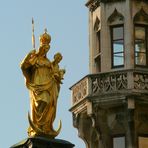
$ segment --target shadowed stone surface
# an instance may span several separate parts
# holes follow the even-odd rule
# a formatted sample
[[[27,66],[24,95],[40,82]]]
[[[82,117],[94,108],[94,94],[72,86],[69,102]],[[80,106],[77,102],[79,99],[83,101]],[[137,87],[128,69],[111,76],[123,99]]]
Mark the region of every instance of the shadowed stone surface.
[[[74,146],[75,145],[67,141],[60,139],[49,139],[41,137],[33,137],[25,139],[18,143],[10,147],[11,148],[73,148]]]

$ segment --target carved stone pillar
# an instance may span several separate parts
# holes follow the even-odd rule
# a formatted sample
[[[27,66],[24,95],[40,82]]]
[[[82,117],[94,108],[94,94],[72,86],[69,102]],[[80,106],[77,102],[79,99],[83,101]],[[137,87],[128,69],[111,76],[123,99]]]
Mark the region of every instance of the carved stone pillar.
[[[76,115],[73,115],[74,127],[78,129],[78,135],[85,143],[87,148],[90,148],[91,146],[91,138],[92,126],[91,128],[92,123],[90,117],[88,116],[84,113],[80,114],[79,114],[75,116]]]

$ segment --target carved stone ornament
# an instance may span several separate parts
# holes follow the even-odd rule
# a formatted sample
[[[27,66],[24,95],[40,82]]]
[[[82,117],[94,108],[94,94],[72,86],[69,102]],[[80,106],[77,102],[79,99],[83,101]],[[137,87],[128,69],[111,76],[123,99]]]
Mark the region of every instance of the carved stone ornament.
[[[140,21],[144,22],[148,22],[148,15],[144,10],[142,7],[139,12],[138,11],[134,17],[134,22]]]
[[[86,78],[84,79],[79,83],[75,85],[72,89],[73,103],[74,104],[78,102],[84,98],[88,93],[87,89],[88,91],[88,81],[87,83],[88,79]]]
[[[134,88],[137,89],[144,90],[148,90],[148,74],[135,73],[134,76]]]
[[[115,9],[113,13],[112,13],[108,19],[109,24],[110,23],[114,22],[118,20],[119,21],[123,21],[124,20],[124,16],[120,13],[118,12],[116,8]]]
[[[111,73],[113,74],[109,74],[103,75],[103,73],[101,77],[101,75],[98,77],[92,78],[92,91],[95,95],[95,93],[99,93],[113,91],[125,89],[127,88],[127,74],[125,73]]]
[[[96,8],[100,6],[100,0],[91,0],[87,2],[86,5],[89,9],[90,11],[94,11]]]
[[[122,1],[126,1],[124,0],[99,0],[104,3],[115,2]]]

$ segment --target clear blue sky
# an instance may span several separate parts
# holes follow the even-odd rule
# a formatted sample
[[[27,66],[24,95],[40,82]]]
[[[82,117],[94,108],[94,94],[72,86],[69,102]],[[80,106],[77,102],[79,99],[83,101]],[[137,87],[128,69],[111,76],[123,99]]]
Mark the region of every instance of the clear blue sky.
[[[52,37],[51,48],[48,54],[49,59],[53,59],[53,55],[57,52],[61,52],[64,58],[61,63],[61,67],[65,67],[67,71],[64,82],[60,93],[58,105],[58,110],[55,125],[57,127],[58,120],[62,120],[63,127],[61,134],[57,138],[64,139],[70,141],[76,145],[76,148],[85,148],[84,144],[82,140],[78,138],[77,129],[73,128],[72,123],[72,117],[70,112],[68,111],[71,106],[71,96],[69,88],[72,85],[88,73],[88,11],[85,6],[86,0],[14,0],[5,0],[0,3],[0,50],[0,83],[1,81],[0,90],[0,98],[1,102],[0,107],[0,148],[7,148],[27,137],[27,128],[28,126],[27,113],[29,109],[29,95],[27,90],[24,84],[24,79],[21,71],[19,65],[21,61],[28,52],[32,49],[31,36],[31,20],[34,16],[35,25],[36,47],[39,44],[38,39],[39,35],[43,33],[45,26]]]

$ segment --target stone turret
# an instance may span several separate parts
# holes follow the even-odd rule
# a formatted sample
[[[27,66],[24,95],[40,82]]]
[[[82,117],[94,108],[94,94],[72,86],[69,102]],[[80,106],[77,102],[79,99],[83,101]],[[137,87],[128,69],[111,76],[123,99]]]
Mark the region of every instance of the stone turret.
[[[89,65],[90,73],[72,86],[71,88],[72,94],[72,106],[70,110],[73,116],[73,124],[78,130],[79,135],[84,141],[87,148],[147,148],[148,146],[148,72],[148,0],[89,0],[86,4],[89,10]]]

